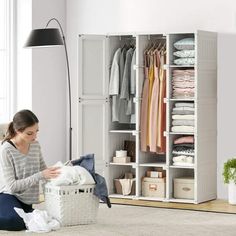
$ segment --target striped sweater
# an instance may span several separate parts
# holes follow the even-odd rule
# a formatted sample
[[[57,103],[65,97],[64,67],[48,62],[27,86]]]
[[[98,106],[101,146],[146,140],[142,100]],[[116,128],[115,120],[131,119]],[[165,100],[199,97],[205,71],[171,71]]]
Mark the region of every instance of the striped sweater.
[[[28,204],[38,203],[39,199],[39,180],[44,179],[42,174],[42,170],[46,169],[46,165],[42,157],[41,150],[39,143],[37,141],[30,144],[29,150],[27,154],[23,154],[11,144],[7,142],[3,143],[0,148],[0,193],[6,193],[14,195],[21,201]]]

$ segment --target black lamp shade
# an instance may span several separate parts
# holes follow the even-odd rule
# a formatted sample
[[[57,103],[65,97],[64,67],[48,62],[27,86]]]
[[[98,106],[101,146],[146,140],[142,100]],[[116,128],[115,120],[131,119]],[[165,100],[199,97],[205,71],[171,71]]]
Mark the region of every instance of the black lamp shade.
[[[55,28],[47,28],[43,29],[36,29],[32,30],[27,41],[25,45],[25,47],[37,47],[54,46],[63,45],[63,42],[62,37],[59,31],[59,29]]]

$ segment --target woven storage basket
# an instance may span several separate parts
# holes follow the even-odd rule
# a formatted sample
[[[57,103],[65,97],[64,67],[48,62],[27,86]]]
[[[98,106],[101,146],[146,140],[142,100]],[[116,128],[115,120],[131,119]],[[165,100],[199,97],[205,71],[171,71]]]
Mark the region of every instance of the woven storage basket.
[[[95,185],[82,185],[60,186],[53,186],[49,184],[45,184],[45,199],[46,209],[48,213],[60,222],[62,226],[68,226],[82,224],[91,224],[96,222],[97,215],[99,204],[99,199],[94,195],[94,191]]]

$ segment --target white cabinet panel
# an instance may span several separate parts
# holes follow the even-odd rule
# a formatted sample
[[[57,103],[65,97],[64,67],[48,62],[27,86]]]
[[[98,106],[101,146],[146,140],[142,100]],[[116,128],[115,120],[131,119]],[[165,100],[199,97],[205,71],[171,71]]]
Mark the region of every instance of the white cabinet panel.
[[[103,36],[96,36],[82,35],[79,37],[78,60],[78,69],[79,81],[78,85],[79,97],[86,99],[104,99],[108,94],[108,85],[107,87],[108,79],[108,67],[107,54],[108,56],[107,49],[107,37]]]
[[[78,109],[78,143],[77,141],[78,149],[78,155],[80,156],[85,154],[94,153],[95,155],[95,168],[96,172],[104,176],[105,174],[105,165],[106,167],[105,159],[107,155],[107,147],[108,125],[107,119],[108,115],[108,107],[109,103],[105,100],[85,100],[79,102]]]

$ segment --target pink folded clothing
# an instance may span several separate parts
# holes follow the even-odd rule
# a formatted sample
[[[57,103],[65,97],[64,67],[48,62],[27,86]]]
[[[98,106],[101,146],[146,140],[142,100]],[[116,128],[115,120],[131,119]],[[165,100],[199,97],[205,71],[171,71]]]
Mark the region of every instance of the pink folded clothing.
[[[193,83],[175,83],[177,84],[173,84],[173,89],[180,88],[184,89],[189,88],[194,89],[195,87]]]
[[[190,98],[194,98],[194,92],[192,93],[179,93],[173,92],[172,97],[177,99]]]
[[[194,143],[194,136],[183,136],[174,140],[174,144],[190,143]]]
[[[172,74],[175,75],[179,75],[177,76],[181,75],[179,76],[183,75],[181,76],[188,75],[194,76],[195,72],[194,74],[194,70],[174,70]]]
[[[172,79],[172,81],[183,81],[187,80],[194,81],[194,76],[173,76]]]
[[[194,89],[192,88],[177,88],[176,87],[175,92],[184,92],[182,93],[187,92],[194,92]]]

